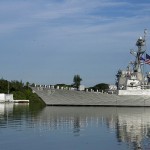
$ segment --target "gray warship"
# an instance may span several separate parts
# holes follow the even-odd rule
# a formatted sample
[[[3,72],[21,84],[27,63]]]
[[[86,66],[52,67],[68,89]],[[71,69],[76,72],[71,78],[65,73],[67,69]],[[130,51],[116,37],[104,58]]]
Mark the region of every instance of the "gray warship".
[[[150,72],[145,73],[144,67],[146,64],[150,64],[150,57],[146,52],[146,36],[147,30],[144,30],[144,36],[139,37],[136,43],[137,49],[137,51],[131,50],[130,53],[135,57],[135,61],[129,63],[126,70],[118,70],[116,77],[116,81],[117,89],[115,94],[102,93],[98,92],[77,91],[73,90],[59,89],[53,89],[49,87],[32,87],[33,92],[34,92],[47,104],[45,105],[56,106],[102,106],[129,107],[150,107]]]
[[[144,36],[139,38],[136,43],[136,45],[138,48],[138,50],[137,51],[131,50],[130,52],[134,57],[135,55],[135,61],[129,63],[126,70],[119,70],[116,76],[117,78],[116,83],[118,91],[117,90],[118,95],[150,95],[150,72],[145,73],[145,65],[148,64],[149,66],[150,62],[150,57],[146,52],[146,35],[147,31],[145,28],[144,32]]]

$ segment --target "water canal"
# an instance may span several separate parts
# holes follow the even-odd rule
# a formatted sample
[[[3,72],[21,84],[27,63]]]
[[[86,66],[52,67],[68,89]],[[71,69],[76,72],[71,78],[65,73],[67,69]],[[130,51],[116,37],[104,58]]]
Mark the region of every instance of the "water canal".
[[[39,150],[43,149],[46,150],[92,150],[96,150],[100,149],[105,150],[141,150],[139,149],[145,150],[150,149],[150,108],[127,108],[105,107],[46,107],[42,109],[35,109],[28,105],[22,104],[17,105],[11,104],[0,104],[0,150],[28,150],[26,149]]]

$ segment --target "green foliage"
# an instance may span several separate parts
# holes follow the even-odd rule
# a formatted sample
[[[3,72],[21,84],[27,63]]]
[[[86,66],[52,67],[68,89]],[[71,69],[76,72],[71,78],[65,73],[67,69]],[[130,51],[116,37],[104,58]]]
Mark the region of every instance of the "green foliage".
[[[103,91],[101,90],[105,91],[109,89],[109,85],[104,83],[101,83],[94,86],[95,87],[91,87],[88,89],[93,89],[94,91],[99,90]]]
[[[13,91],[12,93],[15,100],[26,100],[26,96],[25,93],[24,93],[21,91]]]
[[[0,93],[8,93],[8,81],[3,79],[4,78],[0,79]]]
[[[73,82],[75,83],[73,84],[75,88],[79,89],[80,84],[82,80],[83,79],[79,76],[81,75],[74,75]]]
[[[13,82],[12,80],[9,84],[10,92],[17,91],[22,91],[24,87],[24,85],[21,80],[20,82],[15,80]]]
[[[32,87],[35,87],[35,83],[33,83],[29,85]]]
[[[2,79],[0,79],[0,93],[6,93],[4,94],[8,93],[8,89],[9,89],[9,93],[12,93],[14,97],[15,100],[30,100],[30,104],[38,104],[43,106],[46,104],[40,99],[42,98],[39,98],[37,94],[32,92],[32,90],[29,86],[29,82],[26,83],[26,85],[25,87],[21,80],[19,83],[19,81],[15,81],[15,80],[10,82],[6,80]]]

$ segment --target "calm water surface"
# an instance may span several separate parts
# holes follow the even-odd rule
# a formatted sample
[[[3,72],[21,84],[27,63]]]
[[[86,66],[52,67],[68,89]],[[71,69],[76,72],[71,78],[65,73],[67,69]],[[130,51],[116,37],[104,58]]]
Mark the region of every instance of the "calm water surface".
[[[78,150],[141,150],[139,149],[146,150],[150,149],[150,108],[114,108],[108,107],[46,107],[42,109],[35,109],[28,105],[4,104],[0,104],[0,150],[30,150],[28,149],[37,150]]]

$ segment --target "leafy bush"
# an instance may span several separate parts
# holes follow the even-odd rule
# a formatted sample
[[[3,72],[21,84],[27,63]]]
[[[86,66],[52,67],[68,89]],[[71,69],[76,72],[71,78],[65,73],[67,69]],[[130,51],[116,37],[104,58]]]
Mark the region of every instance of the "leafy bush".
[[[15,100],[30,100],[30,103],[33,104],[39,104],[43,106],[45,105],[45,104],[41,98],[39,98],[37,94],[32,92],[32,89],[29,87],[27,86],[29,85],[27,81],[26,85],[25,87],[21,80],[19,83],[19,81],[15,81],[15,80],[10,82],[6,80],[2,79],[0,79],[0,93],[4,93],[7,94],[8,92],[12,94],[13,94]]]

